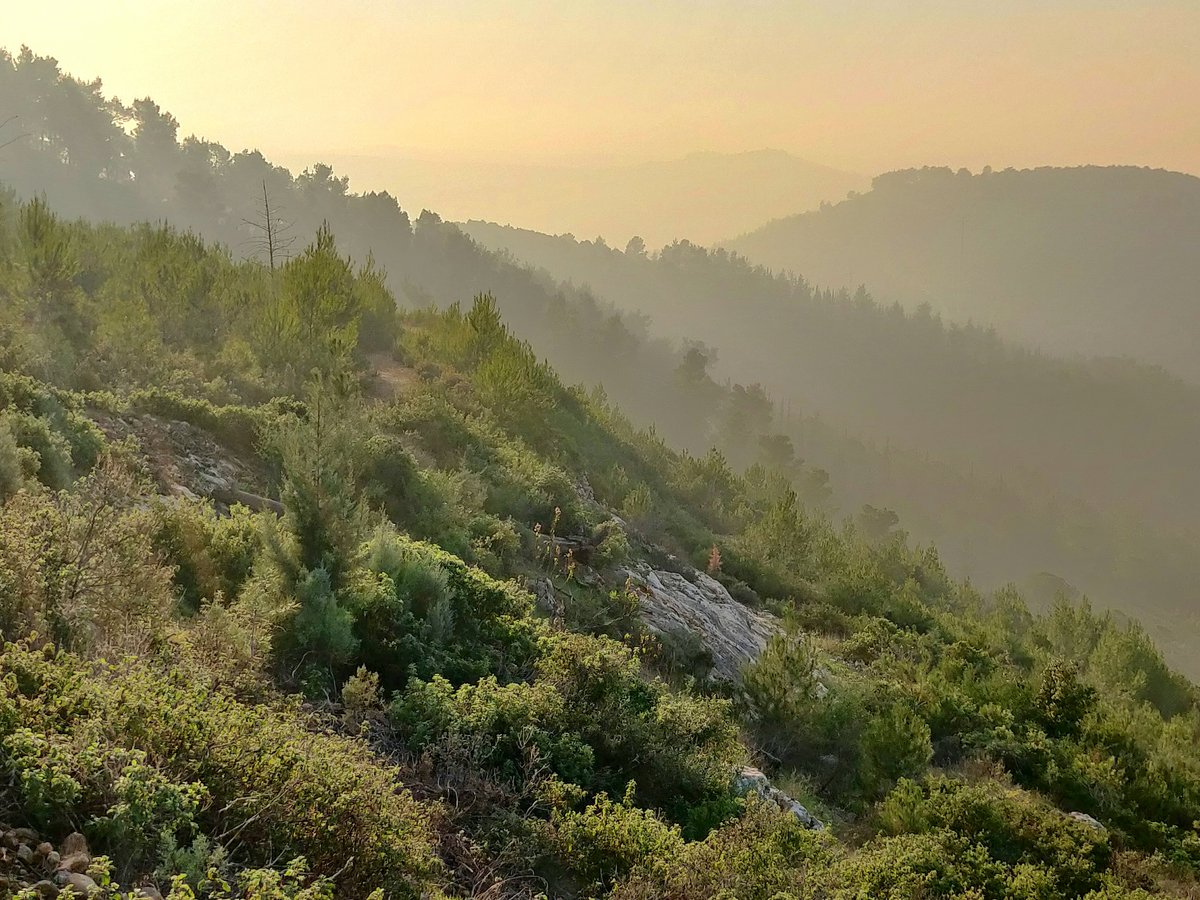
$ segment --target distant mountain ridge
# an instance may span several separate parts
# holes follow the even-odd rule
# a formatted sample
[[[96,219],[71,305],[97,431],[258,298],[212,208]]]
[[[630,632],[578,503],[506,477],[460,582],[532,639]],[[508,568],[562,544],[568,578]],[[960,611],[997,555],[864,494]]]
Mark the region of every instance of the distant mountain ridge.
[[[842,199],[848,192],[868,188],[869,178],[804,160],[779,150],[758,150],[740,153],[700,152],[676,159],[624,165],[568,166],[426,161],[398,154],[322,154],[322,158],[357,184],[381,185],[406,198],[413,208],[432,208],[448,219],[462,220],[484,216],[549,233],[570,233],[589,239],[599,236],[620,247],[636,234],[655,247],[683,237],[710,243],[773,218]],[[282,162],[302,169],[309,159],[284,157]]]
[[[903,170],[876,177],[871,190],[817,210],[773,221],[722,245],[769,267],[801,273],[811,282],[838,286],[863,284],[873,293],[913,308],[923,303],[948,316],[992,326],[1025,344],[1054,352],[1128,356],[1162,366],[1196,383],[1200,378],[1200,198],[1200,177],[1144,167],[1086,167],[969,172],[938,168]]]

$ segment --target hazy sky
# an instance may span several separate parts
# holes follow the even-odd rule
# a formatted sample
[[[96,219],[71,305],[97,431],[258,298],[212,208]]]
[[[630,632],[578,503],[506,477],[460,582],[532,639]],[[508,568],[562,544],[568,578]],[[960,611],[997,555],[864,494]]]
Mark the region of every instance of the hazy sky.
[[[536,163],[662,160],[699,150],[736,151],[773,146],[830,165],[868,173],[915,164],[1019,166],[1092,162],[1146,164],[1200,173],[1200,0],[1107,2],[1076,0],[651,0],[394,0],[387,2],[220,0],[129,2],[6,0],[0,20],[0,44],[14,50],[23,42],[82,77],[102,76],[108,91],[127,101],[149,93],[180,119],[184,128],[236,148],[256,146],[271,155],[394,151],[427,157]]]

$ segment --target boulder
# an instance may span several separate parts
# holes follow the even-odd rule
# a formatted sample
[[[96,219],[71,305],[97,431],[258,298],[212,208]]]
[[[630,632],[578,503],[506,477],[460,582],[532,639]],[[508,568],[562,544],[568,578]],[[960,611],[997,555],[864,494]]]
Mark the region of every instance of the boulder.
[[[63,857],[69,856],[73,854],[80,853],[90,856],[90,852],[86,838],[80,832],[72,832],[63,841],[60,851]]]
[[[823,830],[825,826],[801,804],[782,791],[772,785],[766,775],[757,768],[747,766],[739,770],[734,780],[735,793],[744,796],[752,793],[792,814],[801,825],[812,830]]]
[[[1095,830],[1103,832],[1107,830],[1101,822],[1091,815],[1077,811],[1073,811],[1068,814],[1069,818],[1086,826]]]
[[[704,572],[690,570],[687,577],[679,573],[654,569],[644,563],[621,571],[630,587],[639,597],[641,619],[650,630],[659,634],[691,632],[712,656],[714,676],[727,681],[737,681],[742,667],[760,654],[771,636],[779,627],[774,616],[745,606],[734,600],[724,586]]]
[[[553,582],[549,577],[536,579],[529,584],[529,589],[533,595],[536,608],[549,618],[561,618],[564,613],[563,605],[557,595],[557,591]]]
[[[74,896],[85,897],[98,890],[96,882],[86,874],[61,871],[55,875],[55,879],[61,887],[61,894],[73,894]]]
[[[85,852],[77,852],[62,856],[56,868],[59,871],[64,871],[78,873],[85,873],[91,865],[91,858],[89,854]]]

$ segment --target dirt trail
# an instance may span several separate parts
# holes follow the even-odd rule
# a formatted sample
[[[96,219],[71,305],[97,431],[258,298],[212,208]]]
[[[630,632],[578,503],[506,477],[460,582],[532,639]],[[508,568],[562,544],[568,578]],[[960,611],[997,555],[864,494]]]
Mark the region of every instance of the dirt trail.
[[[410,390],[420,379],[415,369],[398,363],[387,352],[368,355],[368,360],[375,371],[375,376],[368,389],[368,395],[376,399],[390,400]]]

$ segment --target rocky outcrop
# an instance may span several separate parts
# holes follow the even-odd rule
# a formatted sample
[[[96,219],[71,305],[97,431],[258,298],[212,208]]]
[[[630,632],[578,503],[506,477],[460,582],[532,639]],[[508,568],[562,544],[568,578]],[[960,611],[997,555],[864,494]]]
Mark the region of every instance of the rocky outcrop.
[[[208,497],[222,511],[235,504],[242,504],[256,511],[269,510],[279,515],[284,511],[280,503],[248,489],[261,487],[265,481],[264,475],[226,449],[203,430],[186,422],[164,419],[155,415],[129,413],[118,415],[95,411],[91,417],[112,441],[134,437],[141,449],[147,466],[163,494],[190,500]]]
[[[1073,811],[1068,814],[1069,818],[1096,831],[1104,832],[1108,829],[1097,819],[1089,814],[1077,811]]]
[[[754,794],[792,814],[803,827],[815,830],[823,830],[825,826],[801,804],[771,784],[767,776],[755,767],[744,767],[737,774],[734,781],[735,791],[742,796]]]
[[[688,571],[689,578],[679,573],[655,569],[644,563],[622,571],[622,575],[639,598],[641,619],[650,630],[662,634],[690,633],[695,636],[712,656],[714,677],[736,682],[743,666],[761,653],[770,637],[778,628],[777,620],[767,613],[751,609],[734,600],[724,586],[705,573],[695,570]]]

